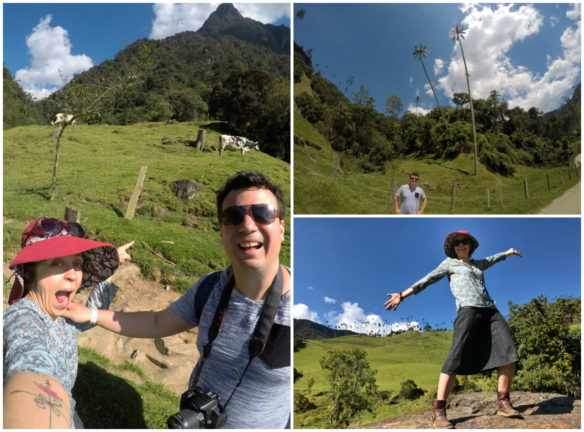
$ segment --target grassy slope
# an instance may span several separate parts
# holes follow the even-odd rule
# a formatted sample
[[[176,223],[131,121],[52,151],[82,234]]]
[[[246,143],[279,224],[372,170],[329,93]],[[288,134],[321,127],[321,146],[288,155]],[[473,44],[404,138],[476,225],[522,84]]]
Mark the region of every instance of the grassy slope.
[[[541,169],[519,166],[513,177],[504,177],[489,172],[480,164],[478,175],[474,177],[474,163],[471,155],[461,155],[454,160],[414,159],[396,159],[386,164],[384,173],[361,174],[342,164],[331,183],[331,177],[337,156],[326,139],[295,110],[294,121],[295,138],[294,159],[294,200],[295,214],[382,214],[393,213],[393,200],[390,196],[392,178],[397,177],[397,187],[407,182],[409,172],[417,172],[421,175],[420,185],[424,188],[428,198],[427,214],[451,214],[452,183],[457,183],[454,214],[535,214],[577,182],[579,178],[572,169],[571,178],[567,167]],[[524,178],[528,180],[529,200],[524,195]],[[487,187],[490,191],[490,207],[487,206]],[[549,174],[552,188],[548,191],[547,174]],[[503,189],[502,206],[500,202],[500,184]]]
[[[136,239],[131,252],[136,262],[140,262],[146,274],[156,274],[178,291],[183,291],[205,273],[228,264],[220,242],[215,212],[215,193],[229,176],[240,170],[255,170],[264,172],[284,189],[286,197],[290,195],[290,166],[261,152],[248,152],[243,158],[239,152],[227,152],[221,158],[215,150],[219,135],[209,125],[194,123],[165,124],[161,123],[143,123],[129,126],[85,125],[66,129],[62,138],[55,201],[49,201],[55,150],[55,139],[48,136],[55,128],[48,126],[34,126],[13,128],[4,132],[4,196],[4,256],[7,261],[18,252],[21,233],[27,222],[39,216],[63,217],[65,205],[81,209],[81,221],[89,231],[89,237],[119,245]],[[183,178],[194,180],[201,189],[201,197],[187,202],[176,198],[170,188],[171,182]],[[131,222],[123,218],[141,166],[149,166],[139,201],[139,208]],[[187,145],[187,141],[195,141],[200,126],[206,127],[206,152],[201,152]],[[289,242],[285,242],[281,255],[282,262],[288,265],[290,261]],[[167,264],[144,246],[142,241],[176,266]],[[289,211],[285,226],[290,227]]]
[[[304,375],[294,383],[294,391],[302,391],[318,407],[328,405],[327,399],[328,385],[320,366],[320,359],[328,351],[358,348],[366,352],[371,368],[377,371],[376,381],[380,391],[387,390],[393,396],[399,393],[402,382],[412,379],[418,387],[427,391],[424,397],[414,401],[408,401],[393,405],[387,404],[379,404],[372,413],[365,412],[354,420],[352,427],[410,412],[426,409],[435,391],[441,367],[450,347],[451,331],[409,332],[386,338],[377,338],[364,335],[350,336],[316,341],[308,339],[306,348],[294,353],[294,368]],[[317,408],[303,413],[294,413],[294,424],[295,428],[328,428],[326,409]],[[310,378],[315,379],[309,395],[307,391],[307,383]]]

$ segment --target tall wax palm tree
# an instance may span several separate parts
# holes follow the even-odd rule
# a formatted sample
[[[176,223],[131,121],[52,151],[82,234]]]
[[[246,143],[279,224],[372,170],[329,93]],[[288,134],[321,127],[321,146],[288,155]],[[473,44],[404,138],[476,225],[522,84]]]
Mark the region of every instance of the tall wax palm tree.
[[[443,120],[447,130],[448,126],[440,105],[436,94],[429,76],[426,69],[423,61],[423,57],[427,56],[428,52],[425,46],[421,44],[415,47],[413,53],[412,51],[413,56],[418,58],[422,65],[427,78],[430,85],[436,101],[438,107]]]
[[[478,151],[475,122],[473,105],[468,71],[462,44],[466,30],[456,24],[451,30],[449,35],[451,39],[458,41],[460,45],[465,71],[471,113],[472,127],[473,131],[474,151],[474,174],[477,175],[478,171]]]

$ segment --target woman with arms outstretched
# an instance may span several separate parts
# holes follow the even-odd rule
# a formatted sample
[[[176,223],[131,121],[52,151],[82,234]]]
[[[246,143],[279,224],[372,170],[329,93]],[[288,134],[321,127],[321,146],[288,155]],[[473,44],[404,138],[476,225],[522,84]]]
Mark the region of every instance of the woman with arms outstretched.
[[[511,418],[521,418],[521,414],[511,406],[509,393],[518,357],[517,350],[507,323],[498,311],[485,286],[484,270],[512,255],[523,256],[513,248],[480,260],[470,258],[480,243],[468,231],[456,231],[447,236],[444,243],[444,251],[448,257],[434,270],[403,292],[387,294],[390,298],[385,304],[386,310],[396,309],[403,299],[413,294],[417,294],[430,285],[448,276],[451,290],[455,298],[458,314],[454,323],[452,345],[440,375],[436,399],[432,403],[434,428],[453,428],[446,415],[446,402],[455,382],[456,375],[470,375],[494,369],[498,370],[497,414]]]

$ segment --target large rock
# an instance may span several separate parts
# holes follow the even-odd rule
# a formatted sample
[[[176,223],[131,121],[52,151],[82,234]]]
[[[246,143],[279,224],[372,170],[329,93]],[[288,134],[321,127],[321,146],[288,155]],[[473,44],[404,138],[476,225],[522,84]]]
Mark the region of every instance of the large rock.
[[[483,393],[473,393],[451,396],[448,401],[447,412],[448,419],[459,429],[581,429],[581,401],[564,395],[548,393],[511,392],[511,401],[514,407],[523,414],[524,419],[511,419],[496,415],[496,392],[485,392]],[[358,427],[360,429],[432,429],[431,409],[407,414]]]
[[[194,181],[187,179],[181,179],[175,181],[171,183],[170,187],[177,197],[184,200],[190,200],[196,198],[201,192],[199,187]]]

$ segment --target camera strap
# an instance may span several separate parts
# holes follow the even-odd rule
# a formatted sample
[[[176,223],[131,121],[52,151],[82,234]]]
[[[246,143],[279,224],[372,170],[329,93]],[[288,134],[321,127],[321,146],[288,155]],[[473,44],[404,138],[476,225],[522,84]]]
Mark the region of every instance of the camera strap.
[[[248,344],[249,360],[234,389],[223,408],[227,406],[233,395],[239,386],[253,359],[261,354],[264,349],[281,300],[283,289],[283,273],[280,265],[278,271],[270,287],[255,328],[252,338]],[[235,279],[233,274],[224,288],[214,315],[212,323],[208,331],[208,341],[203,350],[203,357],[194,380],[194,384],[196,385],[205,362],[211,350],[212,344],[218,335],[222,325],[229,302],[235,283]]]

